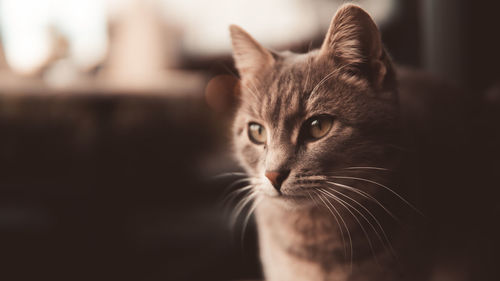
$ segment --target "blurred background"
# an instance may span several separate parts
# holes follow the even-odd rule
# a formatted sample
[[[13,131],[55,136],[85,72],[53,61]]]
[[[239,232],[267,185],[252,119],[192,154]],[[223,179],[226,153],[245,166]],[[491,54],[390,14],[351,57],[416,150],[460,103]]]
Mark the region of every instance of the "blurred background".
[[[235,178],[213,177],[222,173],[239,170],[230,155],[229,122],[222,109],[229,103],[219,92],[231,92],[216,82],[236,74],[231,57],[228,25],[234,23],[243,27],[265,46],[277,50],[290,49],[299,53],[318,47],[336,10],[344,1],[322,0],[211,0],[0,0],[0,280],[237,280],[260,277],[260,270],[256,253],[254,227],[250,225],[243,241],[239,232],[228,227],[226,211],[220,206],[225,190]],[[479,151],[497,151],[498,128],[500,97],[500,55],[498,5],[490,1],[443,0],[371,1],[355,1],[368,11],[378,24],[388,51],[398,64],[421,69],[461,90],[460,96],[446,97],[446,102],[436,110],[443,114],[457,103],[468,105],[467,124],[480,129],[470,147],[477,145]],[[495,173],[498,167],[495,154],[490,159],[476,158]]]

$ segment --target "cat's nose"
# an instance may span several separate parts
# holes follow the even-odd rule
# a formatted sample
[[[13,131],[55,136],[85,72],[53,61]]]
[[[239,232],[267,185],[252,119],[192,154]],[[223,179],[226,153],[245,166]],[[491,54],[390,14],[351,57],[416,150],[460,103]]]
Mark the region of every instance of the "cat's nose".
[[[290,170],[283,170],[281,171],[266,171],[265,175],[269,180],[272,184],[275,189],[279,192],[280,192],[281,186],[284,181],[288,176],[290,174]]]

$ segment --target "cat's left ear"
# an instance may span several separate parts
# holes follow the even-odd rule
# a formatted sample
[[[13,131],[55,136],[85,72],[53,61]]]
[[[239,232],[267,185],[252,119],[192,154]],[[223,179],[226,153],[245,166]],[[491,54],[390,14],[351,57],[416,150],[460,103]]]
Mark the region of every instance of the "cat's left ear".
[[[242,79],[250,79],[267,68],[271,67],[274,64],[275,60],[272,54],[262,46],[244,30],[240,27],[236,25],[230,25],[230,32],[233,50],[233,55],[236,67]]]
[[[334,60],[337,66],[360,75],[368,79],[375,91],[382,91],[389,90],[394,87],[395,76],[390,59],[383,47],[380,33],[376,25],[368,14],[361,8],[352,4],[348,4],[341,7],[337,12],[332,21],[320,51],[322,55]]]

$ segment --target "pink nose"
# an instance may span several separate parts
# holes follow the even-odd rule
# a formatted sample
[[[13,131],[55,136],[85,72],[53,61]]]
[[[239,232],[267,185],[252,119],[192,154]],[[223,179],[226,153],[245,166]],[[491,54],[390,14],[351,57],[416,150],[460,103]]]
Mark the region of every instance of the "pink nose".
[[[269,180],[275,189],[279,192],[282,184],[284,181],[288,176],[290,172],[290,170],[285,170],[287,171],[282,171],[278,172],[274,171],[266,171],[265,175]]]

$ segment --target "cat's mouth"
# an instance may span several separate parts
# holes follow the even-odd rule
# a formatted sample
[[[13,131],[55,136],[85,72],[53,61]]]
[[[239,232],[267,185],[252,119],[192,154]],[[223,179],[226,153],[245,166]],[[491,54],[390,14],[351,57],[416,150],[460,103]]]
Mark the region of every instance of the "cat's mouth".
[[[285,199],[300,199],[300,200],[309,198],[308,196],[304,195],[288,194],[281,194],[276,197],[279,197]]]
[[[280,206],[287,208],[294,208],[292,209],[301,208],[307,208],[313,204],[315,204],[314,203],[309,196],[301,194],[279,194],[281,195],[277,195],[269,197],[270,201],[271,201]]]
[[[278,190],[270,186],[266,186],[263,190],[262,194],[266,197],[275,200],[290,203],[303,203],[307,201],[312,201],[311,196],[308,191],[310,187],[303,188],[302,186],[288,185]]]
[[[282,193],[272,196],[273,199],[277,199],[277,200],[290,202],[295,203],[301,203],[312,200],[311,199],[310,196],[306,195],[308,194],[290,193]]]

